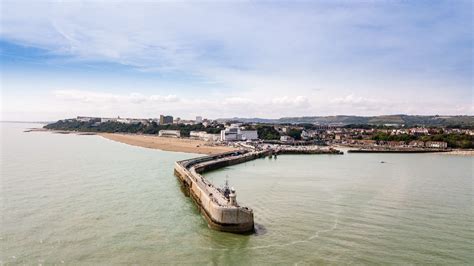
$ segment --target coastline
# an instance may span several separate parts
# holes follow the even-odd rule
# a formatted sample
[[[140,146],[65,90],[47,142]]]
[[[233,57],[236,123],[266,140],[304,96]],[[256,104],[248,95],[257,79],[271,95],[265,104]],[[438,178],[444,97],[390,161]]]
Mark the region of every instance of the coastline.
[[[133,134],[119,133],[84,132],[59,130],[52,130],[41,128],[29,128],[23,132],[49,132],[55,134],[65,134],[88,135],[96,135],[114,141],[130,145],[135,146],[166,151],[191,153],[208,155],[212,155],[236,150],[235,148],[227,146],[211,145],[211,143],[205,141],[186,138],[181,138],[161,137],[154,135]]]
[[[452,151],[441,153],[439,154],[447,155],[451,155],[468,156],[474,156],[474,150],[452,150]]]
[[[185,138],[179,138],[161,137],[154,135],[133,134],[121,133],[80,132],[76,131],[52,130],[41,128],[29,128],[23,132],[49,132],[55,134],[66,134],[89,135],[97,135],[113,141],[135,146],[166,151],[180,152],[212,155],[236,150],[236,148],[225,146],[213,145],[209,142]],[[450,151],[422,151],[422,153],[435,153],[445,155],[470,156],[474,156],[474,150],[470,149],[465,150],[461,149],[454,149]],[[330,145],[330,147],[347,151],[354,147],[343,145]],[[396,153],[415,153],[408,151],[400,151]]]
[[[235,150],[235,148],[224,146],[210,146],[209,142],[197,140],[189,139],[177,138],[161,137],[149,135],[124,134],[118,133],[96,133],[100,136],[110,140],[130,145],[147,148],[163,150],[164,151],[169,151],[191,153],[211,155]]]

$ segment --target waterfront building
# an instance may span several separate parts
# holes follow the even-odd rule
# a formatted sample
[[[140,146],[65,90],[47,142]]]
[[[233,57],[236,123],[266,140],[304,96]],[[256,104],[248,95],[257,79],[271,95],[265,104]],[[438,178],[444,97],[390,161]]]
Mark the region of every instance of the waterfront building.
[[[394,147],[400,147],[405,145],[405,142],[403,141],[387,141],[387,146]]]
[[[173,116],[168,116],[160,115],[160,125],[171,124],[173,124]]]
[[[238,140],[239,127],[230,127],[224,130],[221,130],[221,141],[234,141]]]
[[[190,137],[191,139],[195,139],[207,141],[219,141],[220,137],[220,134],[211,134],[204,131],[191,131],[190,133]]]
[[[258,138],[258,132],[255,130],[242,130],[236,125],[231,125],[231,127],[225,128],[227,129],[221,131],[221,141],[233,141],[252,140],[257,140]]]
[[[240,130],[240,136],[241,140],[257,140],[258,138],[258,132],[255,130]]]
[[[447,148],[447,144],[446,142],[438,141],[429,141],[425,142],[425,147],[430,148],[438,148],[445,149]]]
[[[198,124],[203,122],[203,120],[202,116],[196,116],[195,123]]]
[[[409,146],[414,147],[425,147],[425,143],[422,141],[412,140],[414,141],[410,141],[409,143]]]
[[[159,132],[159,136],[162,137],[174,137],[178,138],[182,135],[180,135],[180,131],[178,130],[160,130]]]

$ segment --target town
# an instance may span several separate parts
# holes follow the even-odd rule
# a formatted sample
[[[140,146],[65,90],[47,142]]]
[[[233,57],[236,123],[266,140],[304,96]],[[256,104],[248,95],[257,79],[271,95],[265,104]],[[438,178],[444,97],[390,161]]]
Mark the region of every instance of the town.
[[[246,143],[258,147],[262,145],[311,146],[341,146],[370,151],[415,151],[460,149],[472,149],[474,145],[474,129],[470,128],[446,127],[426,127],[421,125],[406,127],[402,125],[384,124],[370,125],[366,124],[356,125],[351,124],[345,125],[317,124],[279,124],[257,123],[245,123],[230,120],[224,121],[220,119],[212,120],[198,116],[193,120],[186,120],[167,115],[160,115],[159,118],[147,119],[123,118],[108,118],[79,116],[73,119],[65,119],[45,126],[45,128],[55,130],[69,130],[87,132],[131,133],[157,135],[161,137],[187,138],[205,141],[212,145],[239,145]]]

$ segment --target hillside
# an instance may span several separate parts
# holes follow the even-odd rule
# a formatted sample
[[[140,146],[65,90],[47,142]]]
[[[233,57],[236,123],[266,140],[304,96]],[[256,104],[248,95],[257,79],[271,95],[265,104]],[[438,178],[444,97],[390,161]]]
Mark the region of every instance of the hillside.
[[[285,117],[277,119],[249,118],[229,118],[217,119],[221,121],[238,121],[248,123],[275,123],[282,124],[287,123],[291,124],[308,123],[326,125],[339,125],[358,124],[377,125],[392,124],[410,126],[416,125],[433,126],[451,126],[474,127],[474,116],[442,116],[436,115],[432,116],[410,115],[393,115],[371,116],[361,116],[340,115],[336,116],[315,116],[293,117]]]

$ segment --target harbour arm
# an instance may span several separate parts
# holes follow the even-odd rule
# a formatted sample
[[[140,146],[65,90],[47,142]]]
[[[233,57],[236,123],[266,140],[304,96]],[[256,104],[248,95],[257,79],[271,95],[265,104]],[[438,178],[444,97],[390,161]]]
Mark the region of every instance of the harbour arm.
[[[196,203],[198,210],[202,213],[210,228],[221,231],[236,233],[250,233],[254,231],[254,214],[252,209],[248,207],[240,205],[237,200],[235,190],[229,189],[227,185],[223,188],[218,188],[201,175],[205,172],[228,166],[233,165],[268,156],[275,156],[279,153],[297,153],[297,150],[290,150],[285,152],[284,150],[263,149],[259,150],[253,149],[241,149],[241,150],[214,155],[195,158],[176,162],[174,172],[179,180],[186,195],[190,197]],[[301,153],[334,154],[342,154],[339,150],[329,149],[315,151],[302,150]]]

